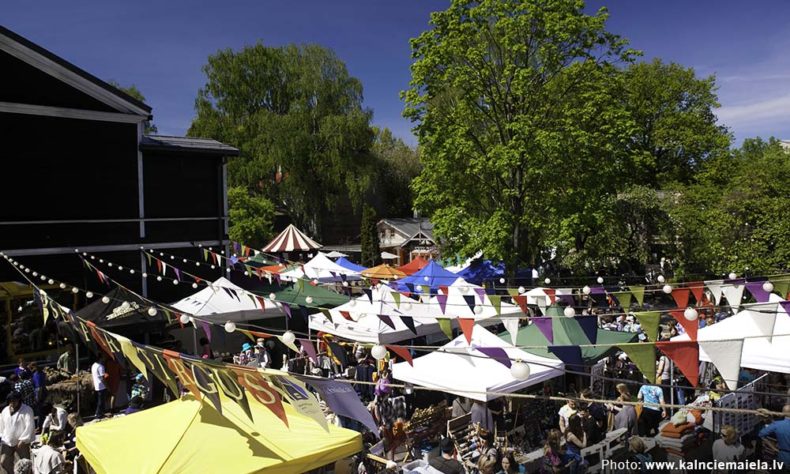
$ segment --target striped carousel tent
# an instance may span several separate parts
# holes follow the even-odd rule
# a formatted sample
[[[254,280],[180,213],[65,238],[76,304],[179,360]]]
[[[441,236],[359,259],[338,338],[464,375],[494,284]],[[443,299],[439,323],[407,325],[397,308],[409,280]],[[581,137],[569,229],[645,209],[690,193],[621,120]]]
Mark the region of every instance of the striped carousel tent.
[[[262,250],[263,252],[270,253],[301,251],[309,251],[319,249],[323,246],[309,238],[292,224],[291,224],[284,230],[267,245]]]

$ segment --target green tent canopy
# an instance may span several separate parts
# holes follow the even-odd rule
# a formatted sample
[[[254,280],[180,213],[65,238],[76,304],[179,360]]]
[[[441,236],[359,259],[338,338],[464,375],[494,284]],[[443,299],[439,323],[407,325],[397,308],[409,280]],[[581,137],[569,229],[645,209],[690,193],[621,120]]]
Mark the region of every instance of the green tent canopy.
[[[277,263],[275,260],[270,258],[266,255],[262,253],[258,253],[258,254],[251,257],[245,259],[243,263],[254,268],[276,265]]]
[[[561,316],[562,310],[552,311],[550,307],[546,314],[553,317],[552,322],[553,336],[554,340],[552,345],[534,324],[520,328],[517,337],[517,343],[518,347],[527,346],[533,346],[522,350],[539,356],[557,359],[554,354],[549,352],[547,348],[550,345],[562,346],[567,345],[589,345],[590,342],[581,327],[575,319]],[[612,355],[618,351],[616,345],[624,343],[635,342],[638,334],[597,329],[596,347],[581,347],[581,354],[585,365],[592,365],[601,359]],[[510,343],[511,337],[509,333],[505,332],[499,336]]]
[[[332,308],[347,303],[350,299],[348,296],[336,293],[319,285],[313,286],[308,279],[302,279],[302,284],[297,283],[283,287],[271,286],[269,290],[276,294],[276,301],[296,305],[303,305],[309,307],[319,307]],[[309,295],[313,301],[309,304],[305,301]]]

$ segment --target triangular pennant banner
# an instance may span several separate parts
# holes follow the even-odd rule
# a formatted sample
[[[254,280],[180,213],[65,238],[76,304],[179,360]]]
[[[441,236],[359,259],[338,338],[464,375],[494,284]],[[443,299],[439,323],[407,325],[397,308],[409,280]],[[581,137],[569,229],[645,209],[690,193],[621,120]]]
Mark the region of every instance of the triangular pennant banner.
[[[339,312],[341,316],[345,319],[349,321],[353,321],[353,320],[349,312],[347,311],[340,310]]]
[[[721,375],[730,390],[737,390],[744,340],[740,340],[718,341],[699,341],[700,349],[706,353],[708,357]]]
[[[626,312],[631,307],[632,293],[629,291],[619,291],[614,293],[613,291],[612,296],[618,300],[619,306],[623,308]]]
[[[474,289],[480,300],[480,303],[483,304],[485,303],[486,293],[486,289],[484,288],[474,288]]]
[[[409,350],[403,346],[393,345],[386,345],[385,347],[393,352],[409,363],[410,366],[413,366],[413,359],[411,354]]]
[[[660,316],[660,312],[656,311],[651,311],[649,312],[636,312],[634,314],[642,329],[648,337],[650,341],[657,342],[659,332]]]
[[[476,305],[475,300],[475,296],[473,295],[463,295],[463,298],[470,309],[473,312]]]
[[[690,282],[686,283],[686,286],[694,297],[696,303],[701,303],[703,298],[704,290],[704,282],[700,281]]]
[[[524,295],[520,295],[513,297],[514,301],[519,307],[524,314],[528,314],[527,299],[528,298]]]
[[[401,294],[400,293],[396,291],[392,291],[391,294],[392,297],[396,305],[396,308],[400,308],[401,296]]]
[[[298,347],[297,347],[293,341],[289,341],[285,340],[282,336],[276,335],[278,336],[275,336],[281,343],[293,351],[298,353],[299,351]]]
[[[778,303],[788,315],[789,317],[790,315],[790,301],[782,301]]]
[[[558,300],[565,303],[565,305],[570,306],[574,306],[576,303],[573,296],[573,288],[557,288],[556,291],[556,295]]]
[[[318,364],[317,353],[315,347],[312,342],[308,339],[298,339],[303,350],[313,362],[314,364]]]
[[[643,305],[645,288],[642,286],[630,286],[629,289],[630,291],[633,295],[640,307]]]
[[[450,295],[449,294],[449,287],[446,285],[440,285],[439,288],[440,292],[446,296]]]
[[[573,319],[579,324],[579,325],[589,340],[590,344],[597,344],[597,333],[598,329],[597,325],[598,321],[598,316],[578,316]]]
[[[514,298],[519,295],[518,289],[514,288],[507,288],[507,291],[510,296]]]
[[[788,291],[790,291],[790,278],[785,280],[781,280],[773,281],[774,285],[774,291],[778,293],[781,297],[786,299],[788,296]]]
[[[552,305],[555,303],[556,297],[556,293],[555,289],[549,288],[544,288],[543,290],[546,295],[548,296],[549,300]]]
[[[519,329],[519,318],[503,318],[502,322],[505,328],[510,335],[511,339],[512,346],[517,346],[517,341]]]
[[[709,280],[703,282],[708,288],[711,292],[714,298],[716,305],[720,305],[722,294],[722,290],[723,280]]]
[[[725,285],[722,287],[722,291],[731,309],[735,312],[738,310],[741,304],[744,290],[746,285],[738,283],[734,283],[732,284]]]
[[[581,355],[581,348],[578,346],[548,346],[548,351],[554,354],[558,359],[562,360],[566,367],[566,370],[575,371],[582,371],[584,364]]]
[[[201,326],[210,344],[212,340],[212,335],[211,326],[208,322],[204,321],[200,321]]]
[[[394,323],[391,318],[387,315],[382,314],[378,314],[379,319],[392,329],[395,330],[396,328]]]
[[[618,347],[625,352],[631,360],[637,367],[650,384],[655,383],[656,375],[656,364],[655,343],[636,343],[620,346]]]
[[[671,316],[677,321],[681,324],[692,341],[696,341],[699,327],[698,320],[692,321],[687,320],[684,315],[684,310],[679,309],[677,310],[670,311]]]
[[[475,347],[475,349],[509,368],[511,367],[512,363],[506,351],[499,347]]]
[[[292,313],[290,305],[286,303],[281,303],[283,311],[287,316],[290,319],[292,317]]]
[[[474,325],[475,321],[471,318],[457,318],[460,327],[467,341],[467,343],[471,345],[472,338]]]
[[[446,305],[448,297],[446,294],[438,294],[436,298],[439,304],[442,314],[445,314],[446,310]]]
[[[754,282],[746,282],[746,288],[749,292],[754,298],[756,302],[760,303],[769,302],[770,293],[765,291],[762,287],[764,283],[763,281],[758,281]]]
[[[401,320],[414,335],[417,335],[417,333],[413,318],[412,316],[398,315]]]
[[[371,304],[373,304],[373,302],[372,289],[368,288],[363,288],[362,290],[363,292],[368,298]]]
[[[452,327],[451,320],[446,318],[438,318],[437,321],[441,330],[446,336],[449,340],[453,340],[452,331]]]
[[[677,308],[686,308],[688,305],[690,291],[686,288],[673,288],[671,295],[674,300],[676,304]]]
[[[693,388],[698,385],[699,371],[699,346],[696,341],[678,341],[672,342],[666,341],[656,343],[656,345],[666,356],[670,358],[686,377]]]
[[[552,344],[554,343],[552,322],[553,322],[553,318],[549,317],[540,317],[536,318],[532,318],[531,320],[536,326],[548,341],[548,342]]]
[[[489,295],[489,299],[495,311],[498,316],[501,315],[501,296],[497,295]]]

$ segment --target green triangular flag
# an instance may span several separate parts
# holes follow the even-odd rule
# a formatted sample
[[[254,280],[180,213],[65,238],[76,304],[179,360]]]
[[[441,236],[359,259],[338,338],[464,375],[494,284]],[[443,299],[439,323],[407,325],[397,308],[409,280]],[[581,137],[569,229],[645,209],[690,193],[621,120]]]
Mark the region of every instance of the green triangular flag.
[[[613,292],[612,295],[616,298],[620,305],[624,310],[628,310],[631,307],[632,293],[627,291],[621,292]]]
[[[396,308],[400,308],[401,295],[399,292],[395,291],[394,290],[391,294],[396,304]]]
[[[518,290],[519,289],[513,288],[508,288],[507,290],[508,294],[512,297],[515,297],[519,295]]]
[[[148,253],[146,253],[146,255],[149,267],[152,265],[152,258],[150,254]]]
[[[656,375],[656,368],[655,343],[634,343],[618,347],[625,352],[651,384],[655,383]]]
[[[642,329],[648,337],[651,342],[657,342],[658,336],[660,317],[660,312],[656,311],[652,311],[648,312],[638,312],[634,313],[642,328]]]
[[[297,286],[298,290],[303,291],[304,289],[304,280],[302,279],[298,279],[296,283],[297,283]]]
[[[208,261],[208,250],[204,248],[203,251],[203,253],[204,261]]]
[[[491,303],[494,308],[497,315],[501,315],[501,296],[497,295],[489,295],[488,297]]]
[[[324,308],[320,308],[320,310],[323,314],[326,317],[327,321],[333,321],[329,309]]]
[[[645,290],[643,286],[630,286],[629,289],[636,299],[640,306],[644,305],[643,304],[644,296],[644,292]]]
[[[422,295],[424,295],[430,297],[431,293],[431,287],[428,285],[421,285],[422,291]]]
[[[448,340],[453,340],[452,327],[451,320],[446,318],[439,318],[437,320],[441,329],[443,333],[447,336]]]
[[[790,279],[783,280],[779,280],[773,281],[774,285],[774,291],[778,293],[782,298],[785,298],[790,290]]]

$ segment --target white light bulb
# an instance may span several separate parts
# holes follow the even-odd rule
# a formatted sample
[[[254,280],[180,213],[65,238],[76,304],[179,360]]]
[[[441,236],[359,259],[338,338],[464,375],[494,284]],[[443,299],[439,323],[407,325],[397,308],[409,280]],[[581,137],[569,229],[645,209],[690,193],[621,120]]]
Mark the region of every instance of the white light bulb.
[[[773,282],[767,281],[765,282],[764,282],[762,286],[763,290],[769,293],[773,292],[774,288]]]
[[[141,276],[144,278],[147,278],[148,276],[149,275],[145,272],[143,272]]]
[[[683,314],[685,318],[689,321],[696,321],[698,318],[698,314],[697,310],[691,307],[687,307],[689,308],[686,308]]]
[[[236,329],[236,325],[235,323],[231,321],[227,321],[224,326],[226,332],[231,333],[235,331]]]
[[[500,284],[504,284],[506,282],[505,278],[500,278],[499,280]]]
[[[200,262],[195,262],[195,266],[198,267],[200,266]]]
[[[515,379],[524,381],[528,379],[530,375],[531,370],[529,365],[521,361],[517,361],[512,364],[510,368],[511,374]]]
[[[386,355],[387,353],[387,349],[382,345],[378,344],[373,346],[371,350],[371,354],[375,359],[379,360],[383,359]]]
[[[46,281],[47,279],[45,275],[41,275],[40,278],[42,281]]]
[[[406,395],[410,395],[413,393],[414,389],[413,385],[410,383],[405,383],[403,388],[404,392]]]
[[[190,319],[190,317],[189,316],[185,314],[181,314],[180,318],[179,318],[181,323],[184,324],[188,324]]]
[[[244,275],[248,277],[250,276],[250,273],[247,271],[246,272],[245,270]]]
[[[424,281],[428,282],[430,280],[429,275],[428,277],[427,275],[423,277]]]
[[[53,279],[49,279],[48,282],[49,285],[53,285],[54,284],[54,280]]]
[[[118,266],[118,270],[121,271],[123,270],[123,267],[122,266]]]
[[[660,283],[664,283],[665,281],[665,277],[662,275],[658,275],[657,280]]]
[[[518,288],[518,293],[521,294],[525,293],[526,289],[524,288],[526,287],[520,286]]]
[[[662,291],[667,294],[671,294],[673,289],[672,286],[667,284],[663,286]]]
[[[72,287],[71,291],[75,294],[79,293],[79,289],[76,287]]]
[[[597,283],[600,284],[602,284],[604,281],[603,277],[599,276],[597,279]]]
[[[178,285],[179,281],[178,283],[178,280],[175,279],[172,281],[173,285]]]
[[[346,281],[343,281],[342,284],[343,287],[348,287],[349,285],[350,284]]]
[[[147,312],[149,316],[156,316],[157,312],[157,309],[153,307],[150,307]]]
[[[101,303],[108,304],[110,302],[110,298],[106,296],[103,296],[101,300],[103,302]]]
[[[196,283],[192,283],[192,285],[191,285],[193,289],[197,289],[198,288],[198,284]]]
[[[574,308],[570,306],[566,306],[564,310],[564,314],[565,316],[570,318],[575,316],[575,310]]]
[[[211,265],[210,267],[212,270],[216,268],[215,265]]]
[[[405,302],[402,306],[404,310],[408,311],[412,309],[412,304],[409,302]]]
[[[547,285],[549,285],[551,283],[551,279],[547,277],[547,278],[544,279],[544,283]]]
[[[737,274],[734,272],[732,272],[728,275],[730,280],[735,279],[737,278]]]
[[[65,283],[60,283],[59,286],[59,288],[63,289],[67,288],[66,287]]]
[[[183,263],[187,263],[187,260],[185,259],[183,259]]]
[[[269,294],[269,298],[271,301],[275,301],[276,299],[276,295],[275,293],[271,293]]]
[[[87,292],[86,293],[86,297],[89,298],[93,298],[94,295],[93,292],[89,291]]]
[[[227,273],[231,273],[231,271],[232,271],[230,267],[229,266],[226,270]]]
[[[25,273],[30,273],[30,268],[25,268],[24,271],[25,269]]]
[[[130,269],[129,271],[131,275],[135,274],[135,270],[134,269]]]
[[[295,334],[291,331],[289,331],[291,330],[287,331],[281,336],[282,340],[286,345],[294,343],[296,338]]]
[[[305,299],[305,302],[308,304],[312,304],[313,302],[313,298],[311,296],[307,296]]]
[[[589,295],[591,293],[591,289],[590,287],[585,285],[582,290],[582,291],[585,295]]]
[[[103,259],[99,259],[99,263],[104,263]]]
[[[32,275],[34,277],[38,277],[38,272],[33,272]]]
[[[475,306],[474,309],[474,313],[479,315],[480,314],[484,311],[483,310],[482,306]]]
[[[157,276],[156,280],[159,282],[163,281],[162,280],[162,277],[161,276]]]

